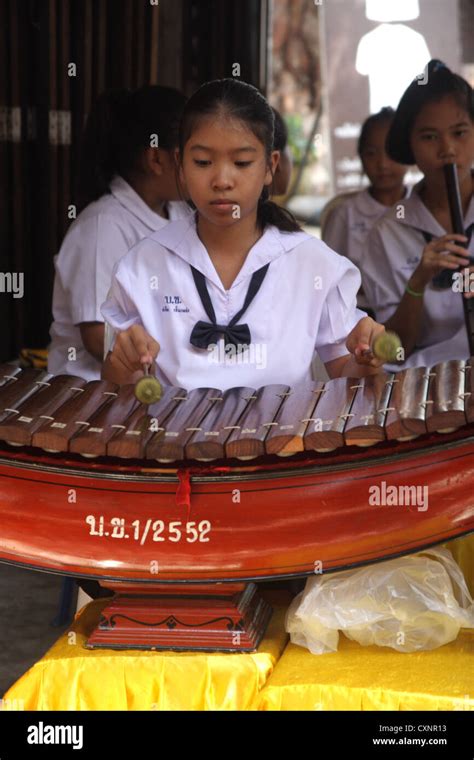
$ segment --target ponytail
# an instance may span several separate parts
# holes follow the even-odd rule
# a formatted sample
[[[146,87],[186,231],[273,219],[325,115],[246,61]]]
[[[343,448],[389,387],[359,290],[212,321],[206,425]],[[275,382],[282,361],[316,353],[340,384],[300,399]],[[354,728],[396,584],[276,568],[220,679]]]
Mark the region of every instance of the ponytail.
[[[110,191],[110,182],[116,174],[126,175],[134,169],[140,153],[150,146],[150,136],[157,133],[160,149],[171,150],[177,146],[179,118],[186,101],[185,96],[173,88],[157,86],[145,86],[134,91],[123,89],[109,90],[101,94],[92,107],[88,117],[81,142],[78,190],[78,204],[81,209]]]
[[[297,232],[302,230],[292,213],[287,209],[278,205],[269,199],[269,191],[267,186],[265,186],[258,202],[257,215],[257,223],[261,230],[265,229],[266,225],[273,225],[283,232]]]

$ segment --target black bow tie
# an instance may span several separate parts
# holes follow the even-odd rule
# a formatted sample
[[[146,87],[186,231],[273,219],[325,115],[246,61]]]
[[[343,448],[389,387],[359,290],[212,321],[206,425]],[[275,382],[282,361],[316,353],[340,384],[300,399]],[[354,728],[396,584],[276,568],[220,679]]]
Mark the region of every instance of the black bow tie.
[[[239,351],[248,346],[251,340],[250,330],[247,324],[231,326],[224,326],[202,321],[198,321],[192,331],[190,339],[191,344],[198,348],[208,349],[209,345],[216,344],[222,335],[224,336],[226,345],[231,344],[235,346]]]
[[[269,266],[267,263],[265,266],[255,272],[252,276],[243,306],[240,310],[232,319],[227,326],[217,324],[214,309],[207,288],[203,274],[191,266],[193,277],[204,308],[211,322],[198,321],[193,328],[190,338],[190,343],[197,348],[206,349],[212,344],[216,344],[223,334],[226,344],[234,345],[239,351],[247,347],[251,341],[251,336],[248,324],[236,324],[248,307],[260,288]]]

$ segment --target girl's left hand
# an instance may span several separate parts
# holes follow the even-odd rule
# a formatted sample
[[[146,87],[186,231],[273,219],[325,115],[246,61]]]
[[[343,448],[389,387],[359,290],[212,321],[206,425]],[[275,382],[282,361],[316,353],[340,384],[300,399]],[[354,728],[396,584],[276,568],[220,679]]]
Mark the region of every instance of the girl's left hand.
[[[369,317],[365,317],[360,320],[349,334],[346,343],[346,347],[353,356],[357,364],[374,368],[380,368],[385,363],[383,359],[378,359],[371,353],[364,356],[363,352],[368,349],[371,349],[375,338],[380,334],[385,332],[385,327]]]

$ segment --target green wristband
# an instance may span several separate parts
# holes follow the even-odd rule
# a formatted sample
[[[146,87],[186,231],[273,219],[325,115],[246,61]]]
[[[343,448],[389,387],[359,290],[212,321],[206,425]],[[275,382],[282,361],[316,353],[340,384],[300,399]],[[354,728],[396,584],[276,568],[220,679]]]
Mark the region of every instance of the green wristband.
[[[406,292],[411,295],[411,296],[420,298],[424,296],[424,291],[420,292],[415,291],[413,290],[407,285],[405,289]]]

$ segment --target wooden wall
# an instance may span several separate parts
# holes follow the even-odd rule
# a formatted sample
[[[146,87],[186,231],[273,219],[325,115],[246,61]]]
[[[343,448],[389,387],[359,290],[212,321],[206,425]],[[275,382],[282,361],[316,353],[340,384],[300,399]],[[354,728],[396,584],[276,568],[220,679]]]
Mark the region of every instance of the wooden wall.
[[[136,0],[21,0],[0,0],[0,211],[0,272],[24,272],[24,297],[15,300],[10,293],[0,292],[0,360],[14,357],[22,346],[40,347],[48,344],[53,274],[53,259],[69,224],[68,207],[74,203],[78,158],[77,144],[90,104],[105,87],[134,86],[158,82],[158,7]]]
[[[206,79],[232,75],[232,63],[241,63],[241,77],[265,89],[266,63],[262,34],[266,34],[268,0],[158,0],[97,0],[0,0],[0,288],[3,273],[22,272],[24,276],[24,295],[21,299],[0,291],[0,361],[15,357],[21,347],[45,347],[49,341],[53,276],[53,258],[71,221],[67,211],[74,201],[79,156],[77,146],[86,115],[94,99],[105,88],[159,83],[181,88],[188,95]]]

